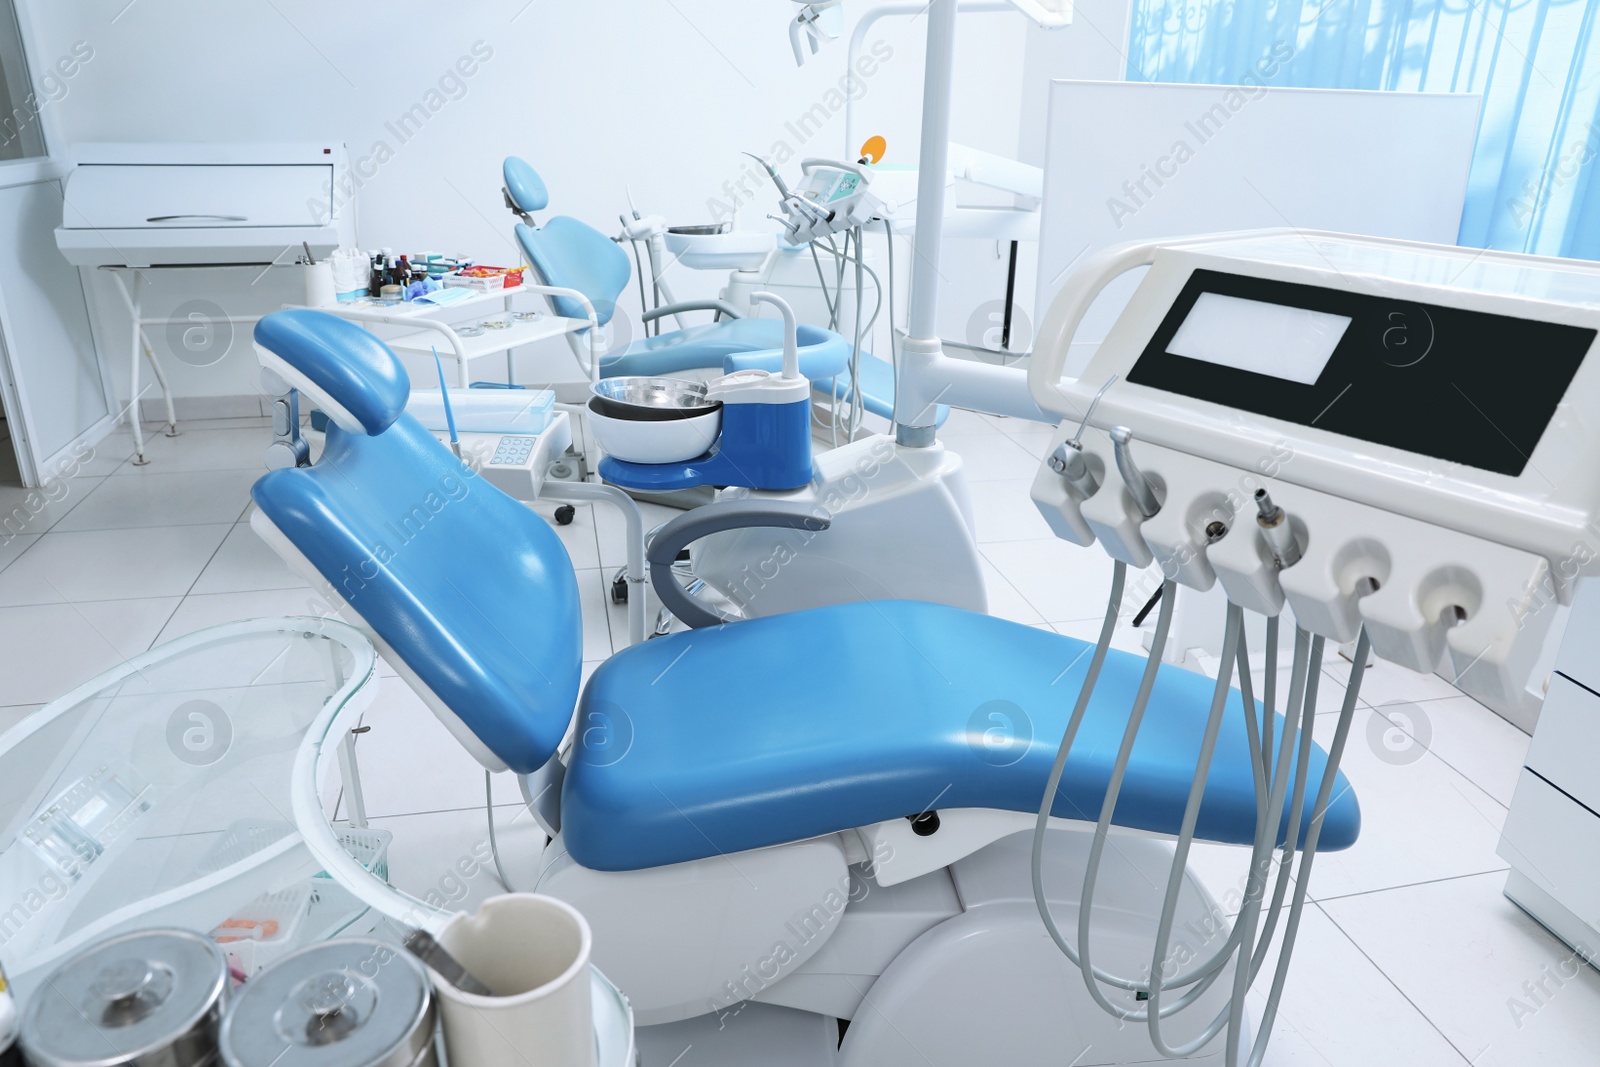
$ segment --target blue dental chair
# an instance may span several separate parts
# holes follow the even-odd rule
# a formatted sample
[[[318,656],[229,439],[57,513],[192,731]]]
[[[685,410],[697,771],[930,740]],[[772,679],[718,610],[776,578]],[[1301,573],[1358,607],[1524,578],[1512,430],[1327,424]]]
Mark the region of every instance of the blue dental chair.
[[[317,464],[268,472],[253,485],[253,528],[309,580],[327,583],[412,688],[486,768],[519,773],[532,809],[555,838],[539,888],[577,904],[596,928],[596,962],[630,995],[642,1024],[686,1020],[757,995],[840,1019],[855,1008],[812,985],[740,977],[697,963],[699,952],[722,951],[735,961],[762,959],[788,920],[862,863],[916,865],[940,878],[948,867],[962,900],[938,904],[925,877],[907,914],[936,913],[900,963],[873,963],[879,983],[932,972],[930,937],[981,912],[982,925],[951,935],[951,967],[1002,918],[1053,955],[1030,903],[972,906],[983,880],[962,872],[983,846],[1029,827],[1089,660],[1086,643],[1044,630],[924,602],[854,603],[687,631],[623,650],[604,662],[580,692],[581,618],[575,571],[560,541],[545,520],[485,483],[404,411],[410,383],[384,343],[352,323],[312,310],[269,314],[255,329],[255,346],[289,384],[315,395],[332,420]],[[1114,819],[1141,847],[1179,830],[1214,683],[1194,673],[1162,667]],[[1058,819],[1096,819],[1145,659],[1112,650],[1053,805]],[[1240,694],[1235,690],[1203,797],[1199,838],[1248,845],[1256,831],[1257,806]],[[781,977],[815,959],[826,936],[844,940],[900,900],[882,866],[871,907],[822,915],[776,967]],[[652,545],[651,566],[661,575],[682,545],[726,523],[752,524],[734,501],[702,507],[670,522]],[[1321,833],[1324,852],[1350,847],[1361,828],[1358,801],[1341,773]],[[874,1062],[871,1042],[898,1039],[862,1013],[850,1029],[843,1062]],[[825,521],[767,502],[763,523],[825,532]],[[1320,781],[1327,757],[1312,745],[1309,780]],[[630,972],[627,953],[648,946],[650,963]],[[997,745],[989,732],[999,714],[1010,726]],[[1313,802],[1308,792],[1300,821],[1302,841]],[[884,926],[863,940],[882,947]],[[570,754],[561,744],[577,717]],[[871,852],[850,851],[858,833]],[[829,663],[825,680],[806,666]]]
[[[548,206],[548,190],[537,172],[521,158],[509,157],[503,165],[505,203],[521,218],[514,231],[524,255],[543,284],[582,292],[593,307],[601,327],[611,321],[632,273],[627,254],[610,238],[577,219],[560,216],[539,227],[531,216]],[[707,369],[719,374],[745,369],[781,370],[784,325],[776,319],[740,318],[734,308],[721,301],[680,302],[643,313],[645,323],[691,311],[714,311],[720,320],[641,339],[601,359],[600,376],[671,376]],[[798,329],[802,376],[824,388],[847,369],[852,346],[841,335],[804,323]],[[553,313],[566,318],[586,319],[582,305],[572,297],[552,296],[549,301]]]

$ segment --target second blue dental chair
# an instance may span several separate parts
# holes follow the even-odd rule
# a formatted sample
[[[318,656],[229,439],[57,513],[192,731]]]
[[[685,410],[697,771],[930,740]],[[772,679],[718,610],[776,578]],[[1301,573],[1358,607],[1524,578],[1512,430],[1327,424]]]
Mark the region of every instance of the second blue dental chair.
[[[559,216],[538,227],[531,217],[548,206],[548,192],[542,179],[527,162],[512,156],[502,165],[506,202],[523,220],[514,228],[521,251],[543,284],[582,292],[593,307],[601,327],[611,323],[632,274],[628,256],[616,242],[576,218]],[[714,311],[719,320],[640,339],[601,358],[600,377],[634,376],[667,377],[708,369],[716,375],[742,369],[780,370],[784,326],[776,319],[734,317],[734,309],[719,301],[692,301],[646,311],[642,318],[647,324],[665,316],[695,311]],[[843,336],[804,323],[798,328],[802,376],[827,388],[831,379],[847,371],[851,348]],[[552,296],[549,301],[554,314],[580,320],[587,316],[580,303],[571,297]]]

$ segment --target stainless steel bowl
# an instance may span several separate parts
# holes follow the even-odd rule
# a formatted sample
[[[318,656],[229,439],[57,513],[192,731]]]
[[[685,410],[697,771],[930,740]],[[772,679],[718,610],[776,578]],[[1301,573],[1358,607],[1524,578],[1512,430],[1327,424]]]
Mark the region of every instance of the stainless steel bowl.
[[[644,377],[617,377],[602,380],[591,387],[603,413],[614,418],[656,421],[690,417],[703,414],[720,407],[720,401],[707,400],[705,383],[672,378]]]

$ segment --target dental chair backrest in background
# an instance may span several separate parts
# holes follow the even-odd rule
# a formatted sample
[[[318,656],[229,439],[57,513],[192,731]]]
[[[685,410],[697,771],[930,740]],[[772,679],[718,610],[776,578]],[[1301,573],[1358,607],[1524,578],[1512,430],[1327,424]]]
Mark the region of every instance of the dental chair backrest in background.
[[[627,254],[610,238],[577,219],[559,215],[538,229],[523,222],[516,225],[515,232],[520,247],[542,284],[577,290],[585,295],[593,306],[600,325],[606,326],[615,314],[618,300],[628,283],[631,269]],[[586,319],[588,313],[572,297],[550,296],[549,301],[554,313],[565,318]]]
[[[615,314],[617,301],[629,281],[630,267],[626,253],[610,238],[577,219],[559,215],[540,227],[532,215],[549,207],[548,188],[532,165],[515,156],[505,158],[502,169],[504,202],[521,220],[514,229],[522,252],[542,284],[581,291],[592,304],[601,327],[607,325]],[[548,298],[553,312],[563,318],[587,319],[587,311],[573,298],[553,295]]]
[[[679,319],[688,312],[715,312],[714,321],[647,336],[608,351],[601,360],[600,376],[674,376],[704,372],[716,375],[750,368],[779,372],[784,338],[783,323],[769,318],[744,317],[722,299],[675,302],[642,311],[645,326],[669,316]],[[531,214],[548,206],[548,191],[534,168],[515,156],[503,162],[505,201],[522,221],[515,226],[516,239],[539,284],[580,292],[591,303],[600,327],[611,323],[632,274],[628,256],[616,241],[578,219],[559,215],[540,227]],[[833,331],[802,323],[798,328],[801,374],[831,391],[834,379],[848,370],[852,351],[851,343]],[[546,295],[553,314],[581,321],[589,316],[581,302],[570,296]],[[590,332],[585,326],[567,334],[582,363],[588,358],[579,339]]]
[[[570,559],[552,528],[539,515],[487,484],[404,410],[411,387],[404,368],[386,345],[353,323],[314,310],[288,310],[265,316],[254,331],[261,365],[310,398],[330,419],[323,454],[315,465],[271,471],[254,484],[252,529],[314,585],[320,586],[349,619],[372,637],[379,650],[475,758],[491,770],[536,771],[552,757],[565,734],[579,692],[582,630],[576,579]],[[518,619],[513,630],[491,620]]]

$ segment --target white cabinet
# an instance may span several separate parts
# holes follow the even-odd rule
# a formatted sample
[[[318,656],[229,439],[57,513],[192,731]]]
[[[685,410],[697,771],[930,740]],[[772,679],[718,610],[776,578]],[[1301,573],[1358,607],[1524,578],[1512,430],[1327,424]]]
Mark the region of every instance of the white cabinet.
[[[1512,867],[1505,893],[1549,929],[1592,958],[1600,945],[1600,732],[1600,694],[1585,685],[1600,685],[1600,583],[1581,583],[1550,687],[1505,824],[1498,852]]]
[[[96,354],[80,275],[57,253],[53,232],[62,215],[62,194],[59,180],[46,180],[0,188],[0,323],[10,375],[1,375],[14,434],[20,434],[19,460],[25,483],[36,487],[55,473],[62,455],[79,439],[104,431],[115,414]]]

